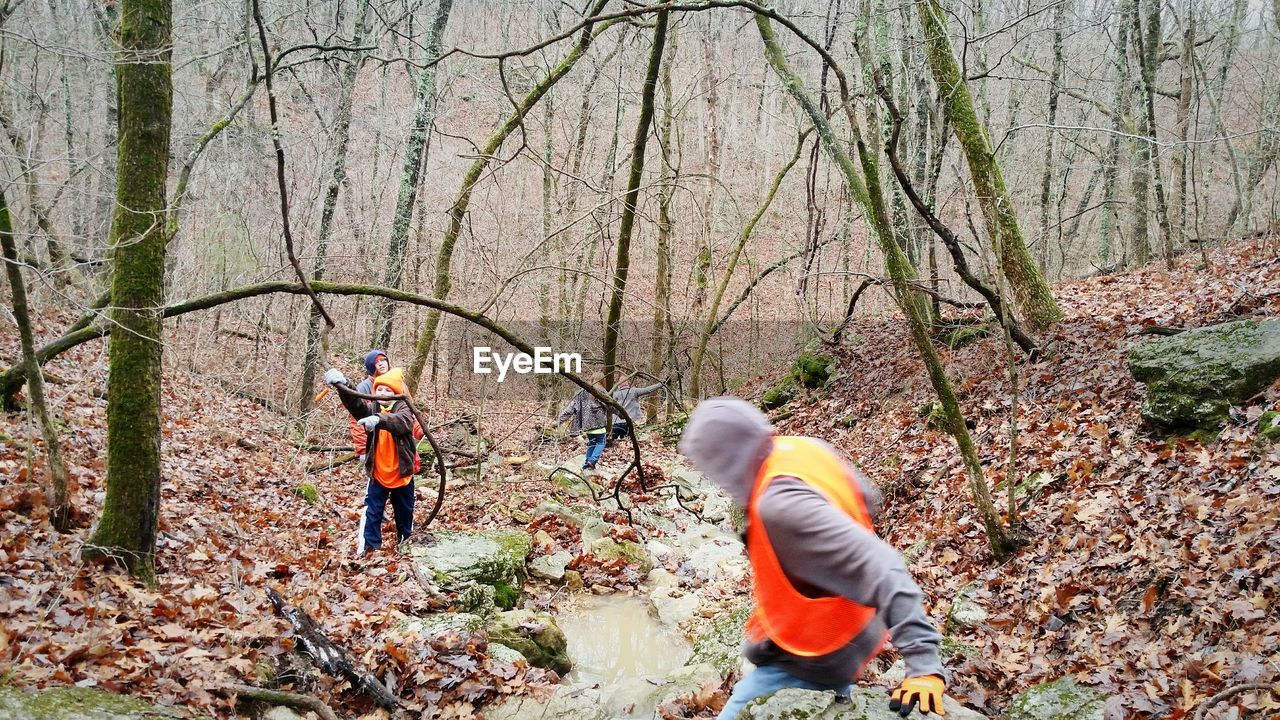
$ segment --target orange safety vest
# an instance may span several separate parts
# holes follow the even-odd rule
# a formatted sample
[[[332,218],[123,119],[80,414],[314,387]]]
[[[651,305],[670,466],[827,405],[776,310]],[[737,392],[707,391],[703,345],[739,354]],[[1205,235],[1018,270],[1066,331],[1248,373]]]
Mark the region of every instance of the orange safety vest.
[[[772,451],[762,464],[756,479],[748,507],[747,549],[753,572],[755,605],[746,627],[747,636],[754,642],[763,641],[766,636],[782,649],[794,655],[808,657],[826,655],[843,647],[855,638],[874,618],[876,610],[856,603],[842,596],[808,597],[797,590],[784,573],[760,519],[757,501],[775,478],[794,477],[816,490],[860,525],[875,532],[859,486],[842,460],[827,448],[811,438],[784,436],[774,438]]]

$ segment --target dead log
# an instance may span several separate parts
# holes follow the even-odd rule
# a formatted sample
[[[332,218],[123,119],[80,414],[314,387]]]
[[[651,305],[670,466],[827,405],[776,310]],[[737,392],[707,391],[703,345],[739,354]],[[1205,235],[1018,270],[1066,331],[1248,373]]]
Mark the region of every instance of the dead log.
[[[367,694],[381,707],[392,709],[397,705],[397,698],[384,684],[354,661],[347,652],[328,639],[304,610],[290,607],[275,589],[267,588],[268,599],[278,613],[290,622],[294,630],[298,649],[304,654],[323,672],[331,676],[345,679],[356,689]]]
[[[224,687],[224,692],[234,694],[242,699],[264,702],[273,705],[285,706],[314,712],[323,720],[339,720],[338,716],[327,704],[315,697],[296,693],[269,689],[246,685],[235,684]]]

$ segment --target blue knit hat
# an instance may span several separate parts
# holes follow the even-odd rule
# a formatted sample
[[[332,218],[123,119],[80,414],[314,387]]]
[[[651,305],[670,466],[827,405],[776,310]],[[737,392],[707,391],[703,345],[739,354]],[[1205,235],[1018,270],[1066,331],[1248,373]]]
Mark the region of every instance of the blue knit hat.
[[[377,358],[381,356],[388,359],[389,363],[389,358],[383,350],[374,349],[369,351],[364,358],[364,365],[368,375],[372,376],[375,374]]]

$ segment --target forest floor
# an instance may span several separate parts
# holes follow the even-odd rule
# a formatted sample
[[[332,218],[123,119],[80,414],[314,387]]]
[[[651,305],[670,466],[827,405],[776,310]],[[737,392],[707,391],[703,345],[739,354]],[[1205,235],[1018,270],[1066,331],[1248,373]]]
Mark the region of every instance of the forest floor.
[[[1199,326],[1241,316],[1280,316],[1280,269],[1274,245],[1258,241],[1216,249],[1209,270],[1196,270],[1197,257],[1183,258],[1173,273],[1153,267],[1064,284],[1057,291],[1067,317],[1044,336],[1044,359],[1019,363],[1018,478],[1042,471],[1044,483],[1020,503],[1028,543],[1012,561],[993,564],[951,438],[930,428],[916,410],[933,396],[899,320],[862,318],[837,352],[837,372],[828,386],[793,401],[780,432],[821,436],[839,447],[885,489],[888,503],[878,530],[895,547],[910,548],[910,567],[940,628],[956,596],[965,594],[989,612],[986,621],[950,632],[960,644],[950,694],[991,715],[1003,710],[1015,692],[1066,673],[1111,695],[1117,712],[1177,718],[1223,687],[1279,678],[1280,627],[1274,620],[1280,593],[1280,446],[1257,443],[1257,416],[1280,402],[1280,387],[1274,385],[1215,440],[1160,437],[1144,428],[1137,413],[1143,391],[1126,370],[1125,355],[1147,325]],[[102,504],[105,467],[105,343],[84,345],[49,363],[51,405],[59,417],[81,525],[64,536],[49,529],[40,481],[44,475],[37,431],[24,413],[0,419],[0,681],[25,686],[92,685],[228,717],[234,701],[219,691],[231,682],[294,681],[294,688],[321,696],[348,715],[379,717],[365,698],[295,666],[288,624],[273,613],[264,591],[271,586],[312,615],[331,637],[396,687],[410,707],[435,707],[441,717],[469,717],[474,704],[554,683],[549,673],[488,658],[482,637],[452,635],[419,644],[390,632],[402,618],[443,609],[426,595],[404,557],[391,550],[353,561],[351,537],[361,509],[363,486],[351,464],[305,476],[305,468],[328,457],[291,445],[284,420],[169,361],[165,379],[164,479],[158,549],[159,583],[150,589],[113,570],[81,566],[77,555]],[[989,337],[955,352],[943,351],[992,484],[1002,480],[1008,453],[1009,388],[1004,343]],[[544,519],[516,521],[552,493],[551,483],[527,471],[476,480],[450,494],[433,528],[512,527],[553,530]],[[641,581],[628,567],[577,560],[588,585],[631,588]],[[646,462],[669,460],[673,451],[654,434],[645,436]],[[0,328],[0,348],[7,363],[18,356],[16,332]],[[1268,696],[1240,695],[1239,707],[1276,710]],[[37,330],[47,340],[74,319],[63,313]],[[500,450],[509,456],[530,453],[518,432]],[[320,501],[312,505],[293,491],[303,481],[315,484]],[[322,443],[343,445],[345,424],[334,421]],[[534,451],[567,457],[579,449],[567,443]],[[420,514],[430,505],[430,493],[419,491]],[[606,466],[623,467],[617,448]]]

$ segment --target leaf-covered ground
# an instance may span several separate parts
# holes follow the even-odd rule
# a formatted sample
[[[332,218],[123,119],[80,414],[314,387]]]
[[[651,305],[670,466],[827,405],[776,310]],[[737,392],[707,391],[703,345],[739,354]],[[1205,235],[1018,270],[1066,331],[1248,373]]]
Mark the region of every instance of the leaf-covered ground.
[[[1261,395],[1217,439],[1202,441],[1158,436],[1142,425],[1138,410],[1145,391],[1126,371],[1125,354],[1133,344],[1154,339],[1140,330],[1149,325],[1193,327],[1244,317],[1280,316],[1280,269],[1275,241],[1237,245],[1213,254],[1212,270],[1195,270],[1197,257],[1184,258],[1172,274],[1157,268],[1063,285],[1057,294],[1067,315],[1045,338],[1045,359],[1019,364],[1018,479],[1042,471],[1049,484],[1020,503],[1028,544],[1013,560],[995,566],[966,488],[963,469],[949,436],[929,428],[917,409],[934,398],[898,320],[858,323],[856,338],[838,352],[842,378],[794,408],[783,432],[823,436],[851,455],[888,491],[888,509],[879,529],[892,545],[918,550],[910,565],[941,627],[956,594],[967,590],[991,615],[980,627],[954,633],[967,646],[957,662],[954,692],[979,709],[1003,709],[1011,695],[1032,684],[1067,674],[1116,696],[1111,708],[1128,714],[1178,718],[1227,685],[1280,680],[1280,445],[1257,444],[1257,417],[1280,401],[1280,382]],[[1003,342],[993,337],[945,356],[991,484],[1003,482],[1008,454],[1009,383]],[[1277,712],[1272,698],[1240,695],[1240,706]],[[1003,487],[994,494],[1001,509],[1008,503]]]
[[[1066,674],[1113,694],[1115,711],[1178,718],[1224,686],[1279,678],[1280,625],[1275,622],[1280,564],[1280,447],[1256,444],[1256,417],[1280,398],[1274,385],[1217,439],[1205,442],[1153,436],[1137,417],[1142,391],[1125,369],[1124,355],[1145,325],[1198,326],[1240,316],[1280,316],[1280,263],[1270,262],[1276,247],[1259,242],[1219,250],[1209,271],[1195,271],[1190,257],[1172,274],[1154,269],[1075,282],[1058,288],[1067,317],[1045,337],[1045,358],[1020,365],[1018,478],[1043,470],[1050,482],[1022,503],[1028,544],[1012,561],[993,566],[950,438],[929,428],[916,410],[933,396],[898,321],[872,318],[856,324],[832,384],[792,403],[782,431],[823,436],[843,449],[886,489],[890,502],[879,529],[893,545],[913,549],[911,566],[941,627],[956,594],[968,591],[991,614],[976,628],[957,630],[954,695],[994,715],[1022,688]],[[451,599],[430,600],[404,558],[389,549],[358,563],[350,559],[364,485],[351,464],[305,476],[319,491],[316,505],[293,493],[307,466],[330,457],[294,447],[285,420],[187,370],[188,347],[172,336],[165,380],[165,462],[157,589],[148,589],[108,568],[81,566],[76,556],[102,503],[105,442],[105,344],[85,345],[50,363],[50,392],[75,482],[81,526],[65,536],[51,531],[44,516],[42,453],[26,447],[39,434],[25,414],[0,415],[0,675],[23,686],[91,685],[230,716],[234,706],[219,690],[231,682],[272,683],[315,694],[350,716],[379,716],[366,699],[291,659],[292,632],[266,602],[268,585],[311,614],[330,636],[394,685],[410,709],[427,708],[440,717],[469,717],[473,704],[553,682],[540,670],[502,664],[488,657],[482,636],[449,636],[427,643],[393,630],[400,619],[447,606]],[[527,464],[451,491],[437,527],[516,527],[541,536],[534,553],[568,549],[587,584],[626,588],[640,580],[630,567],[586,558],[574,534],[550,519],[525,516],[554,489]],[[1008,380],[1003,344],[989,338],[946,357],[992,483],[1002,481],[1008,449]],[[319,410],[324,445],[346,442],[333,400]],[[507,454],[527,454],[519,427],[490,429]],[[0,338],[6,364],[17,356],[16,333],[6,324]],[[535,454],[567,456],[579,447],[568,443],[532,449]],[[1272,698],[1240,695],[1239,707],[1265,710]],[[65,314],[39,331],[48,340],[74,319]],[[672,452],[653,441],[646,447],[651,463]],[[621,450],[611,450],[605,466],[621,467]],[[434,422],[454,409],[430,408]],[[421,490],[420,514],[431,492]]]

